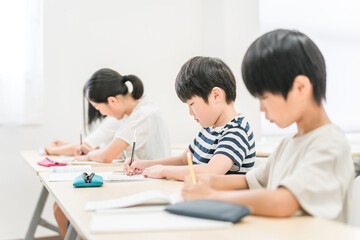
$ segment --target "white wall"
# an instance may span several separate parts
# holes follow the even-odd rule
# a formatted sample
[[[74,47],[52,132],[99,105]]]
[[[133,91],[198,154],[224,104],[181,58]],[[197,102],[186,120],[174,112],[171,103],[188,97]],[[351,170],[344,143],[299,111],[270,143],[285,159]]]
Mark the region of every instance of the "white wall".
[[[108,0],[99,1],[93,0],[45,0],[44,5],[44,78],[45,84],[44,121],[42,125],[25,127],[7,126],[0,127],[0,142],[2,157],[2,173],[0,177],[5,193],[1,194],[0,215],[0,239],[22,238],[25,234],[41,188],[38,178],[24,162],[18,152],[24,149],[38,149],[56,138],[74,141],[78,140],[79,128],[81,121],[82,86],[92,73],[103,67],[113,68],[123,74],[137,74],[144,82],[146,91],[161,109],[168,124],[173,144],[189,144],[199,127],[188,114],[187,106],[177,99],[174,87],[175,78],[182,64],[191,57],[198,55],[221,57],[233,70],[238,80],[238,94],[236,105],[240,111],[248,116],[255,130],[256,139],[260,137],[259,112],[257,102],[247,92],[240,78],[240,67],[242,58],[248,46],[257,36],[259,31],[258,14],[258,1],[250,0],[172,0],[134,0],[130,1]],[[52,222],[51,201],[49,201],[44,213]],[[38,236],[49,233],[39,228]]]

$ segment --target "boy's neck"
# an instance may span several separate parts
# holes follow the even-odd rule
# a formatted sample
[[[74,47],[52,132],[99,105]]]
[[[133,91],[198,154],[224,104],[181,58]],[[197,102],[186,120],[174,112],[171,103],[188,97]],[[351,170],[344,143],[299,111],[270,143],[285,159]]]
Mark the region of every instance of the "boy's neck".
[[[213,126],[214,128],[218,127],[223,126],[233,119],[235,117],[239,115],[236,111],[233,103],[229,103],[231,104],[224,104],[224,105],[223,109],[219,115],[218,119],[217,120]]]
[[[325,110],[322,104],[320,106],[318,105],[311,107],[307,108],[303,115],[303,116],[297,123],[298,132],[295,137],[299,137],[316,129],[327,124],[330,124],[331,122],[327,115]]]

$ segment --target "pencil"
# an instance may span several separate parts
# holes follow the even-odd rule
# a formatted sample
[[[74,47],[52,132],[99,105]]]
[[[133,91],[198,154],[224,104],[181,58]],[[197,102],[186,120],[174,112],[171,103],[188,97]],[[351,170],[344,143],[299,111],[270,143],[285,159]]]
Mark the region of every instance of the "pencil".
[[[191,157],[191,153],[189,152],[187,152],[187,156],[188,164],[190,172],[190,176],[193,184],[196,184],[196,180],[194,170],[192,161]]]
[[[131,166],[134,160],[134,155],[136,140],[136,131],[135,129],[134,136],[133,144],[131,158],[130,164]]]

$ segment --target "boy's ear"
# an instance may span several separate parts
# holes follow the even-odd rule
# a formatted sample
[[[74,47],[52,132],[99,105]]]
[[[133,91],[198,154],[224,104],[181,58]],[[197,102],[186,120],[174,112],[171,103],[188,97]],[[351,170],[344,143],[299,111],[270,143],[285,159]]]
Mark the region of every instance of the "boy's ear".
[[[221,102],[221,101],[225,96],[224,97],[224,92],[221,88],[217,87],[214,87],[211,92],[211,96],[213,99],[215,103],[217,103]]]
[[[307,76],[303,75],[299,75],[295,77],[293,85],[293,88],[296,89],[301,96],[306,96],[310,94],[312,95],[312,85],[309,78]]]

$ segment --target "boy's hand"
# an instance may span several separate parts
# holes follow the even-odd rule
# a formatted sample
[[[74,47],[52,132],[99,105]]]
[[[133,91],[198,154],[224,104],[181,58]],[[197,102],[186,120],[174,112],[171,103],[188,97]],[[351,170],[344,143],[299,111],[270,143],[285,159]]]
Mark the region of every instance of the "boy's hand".
[[[83,155],[87,155],[92,149],[86,146],[82,145],[77,145],[79,146],[75,147],[75,156]]]
[[[166,166],[160,165],[155,165],[148,168],[147,168],[143,171],[143,175],[146,177],[153,178],[162,179],[160,178],[165,178],[164,173],[163,175],[163,171],[165,167]]]
[[[124,162],[124,173],[126,173],[128,175],[132,175],[141,174],[143,171],[147,166],[146,162],[150,162],[151,161],[143,160],[136,160],[135,158],[131,166],[130,165],[131,158],[127,158]]]
[[[193,184],[191,180],[190,179],[186,180],[181,193],[184,200],[203,199],[212,199],[216,191],[209,186],[208,182],[210,181],[206,182],[203,181],[198,178],[196,180],[197,184]]]

